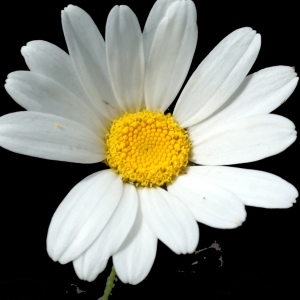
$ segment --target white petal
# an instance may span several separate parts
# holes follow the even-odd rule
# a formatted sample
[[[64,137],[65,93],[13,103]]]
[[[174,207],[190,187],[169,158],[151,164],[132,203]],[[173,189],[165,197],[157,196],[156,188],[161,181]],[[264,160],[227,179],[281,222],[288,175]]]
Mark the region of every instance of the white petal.
[[[110,256],[114,254],[122,244],[129,232],[134,222],[138,206],[138,198],[136,189],[133,185],[127,184],[123,184],[123,193],[119,204],[107,224],[94,242],[83,254],[73,261],[74,268],[79,278],[84,280],[91,281],[95,280],[96,278],[104,269]]]
[[[62,13],[62,23],[65,37],[70,55],[79,79],[87,94],[92,102],[102,115],[109,120],[113,120],[123,114],[123,113],[117,102],[113,93],[109,77],[106,60],[106,52],[104,40],[95,24],[89,15],[80,8],[72,5],[69,5]]]
[[[28,67],[32,72],[40,74],[48,77],[52,79],[63,86],[79,98],[84,102],[91,108],[95,108],[94,107],[85,92],[78,78],[72,63],[70,56],[64,51],[55,45],[45,41],[39,40],[27,42],[27,45],[21,48],[21,52],[25,60]]]
[[[159,239],[169,247],[173,251],[177,254],[185,254],[194,252],[199,240],[199,231],[198,226],[193,216],[186,206],[179,200],[163,189],[161,188],[155,188],[146,188],[138,189],[139,198],[141,199],[141,206],[144,217],[149,227]]]
[[[260,35],[250,28],[247,27],[236,30],[230,34],[219,43],[201,63],[187,83],[179,98],[174,110],[174,117],[181,126],[185,128],[193,125],[203,120],[218,109],[233,93],[240,85],[251,68],[258,55],[261,43]]]
[[[137,112],[140,110],[143,98],[144,78],[144,55],[142,34],[139,23],[136,16],[128,6],[123,5],[119,6],[115,6],[109,14],[106,26],[106,38],[107,56],[108,68],[113,88],[118,102],[122,109],[128,112]]]
[[[282,152],[294,142],[296,138],[296,133],[294,124],[289,120],[283,117],[276,115],[256,115],[228,123],[211,131],[204,135],[200,136],[189,135],[192,142],[192,148],[190,160],[198,164],[207,165],[226,165],[250,162],[259,160]]]
[[[196,220],[212,227],[227,229],[239,227],[246,218],[246,213],[243,202],[238,197],[228,190],[217,185],[212,184],[207,181],[193,172],[188,172],[187,174],[178,176],[173,184],[168,185],[168,191],[173,195],[181,200],[190,210]]]
[[[104,138],[107,131],[100,119],[96,117],[92,110],[76,96],[57,82],[43,75],[27,71],[18,71],[9,74],[5,86],[6,90],[15,101],[27,110],[51,114],[65,118],[81,124],[93,131],[96,134]]]
[[[18,112],[5,115],[0,118],[0,146],[11,151],[18,153],[41,158],[53,160],[82,163],[95,163],[104,160],[106,156],[106,148],[104,142],[91,131],[85,127],[79,124],[64,118],[52,115],[36,112],[29,112]]]
[[[154,4],[149,14],[143,31],[144,51],[145,59],[145,63],[147,63],[155,34],[159,25],[161,21],[165,16],[168,9],[171,4],[177,0],[157,0]]]
[[[231,191],[241,199],[245,205],[268,208],[287,208],[292,206],[298,196],[298,192],[294,186],[276,175],[261,171],[221,166],[194,166],[188,168],[188,172],[197,174],[201,178],[213,184],[218,185]]]
[[[158,110],[163,111],[167,109],[178,93],[184,81],[189,70],[196,46],[198,33],[196,21],[197,15],[195,6],[192,1],[177,1],[170,5],[162,21],[160,22],[155,34],[149,56],[148,62],[146,67],[145,84],[145,97],[146,107],[151,110]]]
[[[108,222],[117,207],[121,197],[123,188],[123,184],[120,176],[119,176],[109,169],[95,173],[85,178],[72,189],[59,206],[53,216],[49,228],[47,238],[47,250],[49,255],[54,261],[58,261],[63,264],[70,262],[80,255],[91,245]]]
[[[155,259],[157,247],[157,239],[153,232],[151,231],[146,223],[142,214],[139,200],[139,205],[135,221],[129,234],[117,252],[113,256],[113,264],[116,270],[117,275],[123,283],[138,284],[148,275]]]
[[[294,90],[299,79],[293,68],[285,66],[277,66],[261,70],[246,77],[240,86],[224,105],[207,119],[189,128],[189,134],[196,136],[202,135],[216,127],[220,126],[232,121],[254,115],[261,114],[267,114],[271,112],[288,99]]]

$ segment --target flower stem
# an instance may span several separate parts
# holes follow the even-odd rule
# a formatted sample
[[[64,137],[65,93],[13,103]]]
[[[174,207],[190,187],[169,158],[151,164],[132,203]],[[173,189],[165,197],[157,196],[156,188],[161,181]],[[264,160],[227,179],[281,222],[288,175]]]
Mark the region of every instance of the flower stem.
[[[106,286],[104,291],[104,295],[102,296],[101,300],[107,300],[109,296],[110,295],[112,290],[115,285],[114,281],[117,281],[116,273],[114,268],[112,265],[112,269],[110,274],[108,278],[107,279]]]

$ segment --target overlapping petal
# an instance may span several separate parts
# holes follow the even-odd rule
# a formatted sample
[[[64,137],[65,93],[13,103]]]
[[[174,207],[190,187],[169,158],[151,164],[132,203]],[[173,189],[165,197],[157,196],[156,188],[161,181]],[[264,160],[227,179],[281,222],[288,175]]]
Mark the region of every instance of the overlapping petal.
[[[179,98],[174,110],[174,116],[181,127],[187,128],[203,120],[217,110],[220,106],[224,104],[240,85],[250,70],[257,56],[260,49],[261,41],[260,35],[250,28],[246,27],[234,31],[222,40],[209,54],[201,63],[193,74],[184,88]]]
[[[49,228],[47,238],[47,250],[49,255],[54,261],[58,261],[63,264],[67,263],[75,259],[83,253],[94,241],[109,221],[117,207],[121,198],[123,188],[123,184],[120,177],[110,170],[105,170],[93,174],[85,178],[72,189],[59,206],[53,216]]]
[[[45,41],[39,40],[27,42],[27,45],[21,48],[21,52],[25,60],[28,67],[32,72],[40,74],[48,77],[52,79],[67,89],[82,101],[86,103],[91,109],[94,109],[94,106],[89,99],[84,90],[78,78],[76,73],[71,59],[69,55],[64,51],[55,45]]]
[[[155,259],[157,247],[157,238],[153,232],[149,228],[145,220],[140,207],[141,199],[139,199],[139,206],[134,224],[133,224],[132,228],[127,237],[117,252],[117,253],[113,255],[113,264],[116,270],[116,272],[121,281],[125,283],[136,284],[142,281],[149,273]]]
[[[62,12],[62,25],[70,56],[74,65],[78,77],[85,91],[92,102],[102,115],[106,118],[108,122],[124,113],[117,102],[113,92],[108,72],[106,57],[106,48],[105,43],[97,27],[89,15],[85,11],[78,7],[70,5]]]
[[[18,71],[9,74],[5,86],[7,91],[16,102],[29,111],[35,111],[59,116],[81,124],[91,130],[102,139],[107,132],[107,130],[99,118],[95,115],[94,111],[90,108],[80,99],[63,86],[50,78],[43,75],[27,71]]]
[[[174,252],[178,254],[192,253],[195,249],[198,243],[199,237],[199,230],[196,222],[191,213],[183,203],[163,189],[158,187],[156,188],[144,188],[138,190],[139,196],[141,200],[141,206],[144,218],[150,228],[158,238]]]
[[[147,63],[155,34],[160,23],[165,16],[168,9],[173,2],[177,1],[179,0],[157,0],[154,4],[149,14],[143,31],[144,53],[145,59],[145,63]]]
[[[128,184],[123,184],[123,191],[120,202],[114,212],[112,216],[104,228],[94,242],[83,254],[73,261],[74,268],[79,278],[84,280],[91,281],[95,280],[99,273],[103,271],[107,264],[108,258],[116,252],[125,239],[133,224],[135,219],[138,206],[138,197],[135,186]]]
[[[212,227],[227,229],[230,228],[235,228],[241,225],[246,217],[246,212],[243,203],[235,194],[224,188],[216,184],[212,184],[201,176],[197,176],[197,174],[193,172],[187,172],[187,173],[176,178],[176,181],[168,186],[168,192],[182,201],[186,205],[193,215],[196,220]]]
[[[295,187],[283,179],[275,175],[266,172],[255,170],[251,170],[231,167],[219,166],[194,166],[188,168],[188,173],[191,174],[196,173],[197,177],[207,181],[212,184],[218,185],[229,190],[237,196],[245,205],[268,208],[287,208],[292,206],[298,196],[298,192]]]
[[[117,101],[124,111],[137,112],[139,111],[142,105],[145,67],[144,60],[143,40],[141,30],[136,16],[128,6],[120,5],[122,6],[115,6],[111,11],[108,17],[106,27],[106,43],[108,68],[112,85]]]
[[[193,2],[189,1],[176,1],[169,6],[165,15],[157,27],[153,40],[146,67],[145,84],[145,96],[146,108],[152,110],[158,110],[162,111],[166,110],[175,98],[183,83],[189,70],[196,46],[198,34],[196,20],[197,16],[195,6]]]
[[[78,123],[72,121],[61,117],[43,113],[42,112],[18,112],[5,115],[0,118],[0,146],[14,152],[36,157],[53,160],[81,163],[92,163],[99,162],[105,159],[106,155],[104,141],[87,128]]]
[[[189,128],[188,131],[192,139],[197,136],[205,134],[215,128],[223,125],[232,121],[250,116],[262,114],[267,114],[271,112],[286,101],[295,89],[299,78],[292,67],[284,66],[276,66],[261,70],[246,77],[234,94],[215,112],[207,119]]]
[[[190,156],[190,161],[204,165],[226,165],[250,162],[256,161],[282,152],[294,142],[296,138],[296,133],[294,124],[289,120],[281,116],[271,115],[257,115],[237,120],[226,124],[213,130],[202,136],[193,136],[194,140],[191,139],[193,145]]]

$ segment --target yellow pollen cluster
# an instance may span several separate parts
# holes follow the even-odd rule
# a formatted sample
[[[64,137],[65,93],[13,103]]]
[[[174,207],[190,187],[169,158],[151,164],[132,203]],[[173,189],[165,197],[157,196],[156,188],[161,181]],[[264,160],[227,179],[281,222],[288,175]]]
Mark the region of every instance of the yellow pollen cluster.
[[[178,125],[170,114],[165,115],[159,112],[152,112],[147,109],[137,113],[127,113],[118,120],[114,120],[110,129],[106,137],[106,143],[108,147],[106,163],[113,169],[122,176],[123,180],[133,182],[137,186],[160,186],[167,182],[171,182],[188,163],[188,156],[191,144],[188,139],[187,131],[182,128]]]

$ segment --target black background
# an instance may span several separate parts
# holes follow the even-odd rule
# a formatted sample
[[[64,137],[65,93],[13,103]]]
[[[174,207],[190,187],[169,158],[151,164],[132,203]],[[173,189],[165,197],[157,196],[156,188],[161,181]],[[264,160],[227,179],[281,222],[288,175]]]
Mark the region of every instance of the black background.
[[[159,241],[157,255],[152,270],[146,279],[136,286],[126,285],[118,281],[110,299],[189,299],[271,299],[276,296],[280,299],[289,299],[299,294],[299,262],[297,242],[299,238],[299,204],[295,204],[292,208],[280,210],[247,207],[247,219],[240,228],[229,230],[216,229],[200,224],[200,240],[197,250],[207,248],[216,240],[220,245],[222,253],[211,248],[194,255],[178,256]],[[1,264],[0,299],[97,299],[102,295],[106,280],[111,268],[111,260],[103,273],[92,283],[79,280],[74,272],[72,264],[62,265],[53,262],[48,256],[46,250],[46,236],[49,223],[56,208],[73,186],[90,174],[103,169],[103,164],[84,165],[44,160],[17,154],[0,148],[1,162]],[[257,3],[241,1],[237,4],[195,1],[198,13],[198,25],[199,31],[198,44],[188,78],[201,61],[218,42],[232,31],[248,25],[262,34],[262,46],[259,56],[250,73],[269,66],[280,65],[299,66],[299,39],[296,9],[287,1],[277,6],[273,1],[271,6],[264,2]],[[13,1],[2,4],[2,35],[1,78],[3,85],[8,73],[18,70],[28,70],[19,49],[30,40],[45,40],[67,50],[61,26],[60,11],[71,2],[65,1],[44,2]],[[253,163],[241,165],[241,167],[266,171],[282,177],[299,188],[298,177],[299,160],[297,154],[300,144],[296,142],[281,154]],[[142,28],[154,1],[105,1],[107,8],[99,1],[71,1],[72,4],[80,6],[91,15],[103,35],[107,16],[112,6],[123,4],[130,6],[137,15]],[[299,87],[286,103],[273,112],[286,117],[299,126]],[[0,115],[22,110],[2,88]],[[220,266],[219,256],[222,255],[224,265]],[[78,294],[75,286],[84,292]],[[199,261],[197,265],[190,265],[195,261]]]

